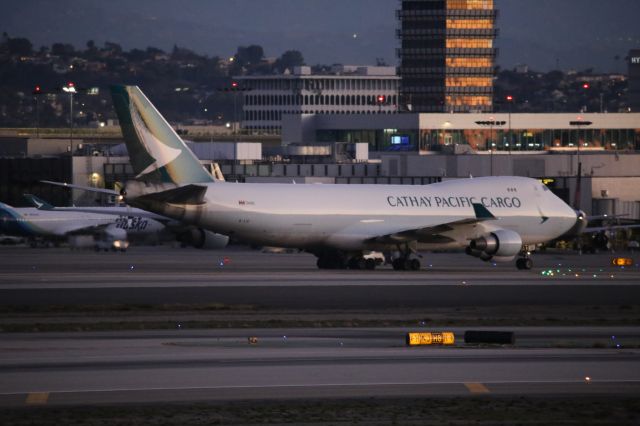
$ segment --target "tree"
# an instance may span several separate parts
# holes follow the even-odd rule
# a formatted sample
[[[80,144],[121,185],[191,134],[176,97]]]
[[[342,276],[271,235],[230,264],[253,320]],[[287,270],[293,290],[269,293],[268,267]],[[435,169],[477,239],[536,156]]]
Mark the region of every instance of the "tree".
[[[262,47],[258,45],[251,45],[247,47],[243,46],[238,47],[235,57],[235,61],[241,66],[254,66],[259,64],[262,60],[264,56],[264,51]]]
[[[122,47],[118,44],[113,42],[105,41],[104,46],[104,50],[109,52],[112,54],[116,54],[118,55],[122,53]]]
[[[146,52],[149,57],[154,57],[157,55],[162,55],[165,53],[164,51],[160,49],[155,47],[150,46],[146,48]]]
[[[136,62],[140,62],[144,61],[147,57],[147,53],[145,51],[138,49],[134,48],[127,53],[125,55],[129,61]]]
[[[54,43],[51,48],[51,52],[53,55],[60,56],[70,56],[74,54],[75,50],[73,46],[74,45],[69,44],[59,43]]]
[[[13,56],[28,56],[32,54],[32,43],[28,39],[24,38],[8,38],[7,43],[8,53]]]
[[[281,57],[277,59],[274,66],[283,73],[287,69],[292,69],[293,67],[300,66],[304,65],[304,60],[303,56],[301,52],[296,50],[290,50],[283,53]]]

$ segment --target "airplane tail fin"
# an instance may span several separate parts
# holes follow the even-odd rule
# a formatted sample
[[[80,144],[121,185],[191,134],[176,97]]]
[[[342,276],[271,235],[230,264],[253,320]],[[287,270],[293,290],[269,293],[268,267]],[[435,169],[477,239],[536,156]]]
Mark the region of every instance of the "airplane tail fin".
[[[197,183],[206,183],[214,181],[213,177],[209,174],[185,143],[137,86],[113,85],[111,90],[114,106],[117,114],[133,168],[136,175],[136,179],[151,183],[183,185]]]
[[[0,234],[15,235],[23,235],[23,230],[26,226],[25,222],[20,219],[22,219],[22,215],[12,207],[4,203],[0,202]]]
[[[55,208],[54,206],[32,194],[23,194],[24,197],[35,207],[39,210],[54,210]]]

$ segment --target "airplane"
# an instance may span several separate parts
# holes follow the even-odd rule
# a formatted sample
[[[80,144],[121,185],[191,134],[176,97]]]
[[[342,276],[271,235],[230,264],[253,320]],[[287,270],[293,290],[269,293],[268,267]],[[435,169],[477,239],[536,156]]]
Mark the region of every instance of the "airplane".
[[[108,233],[118,229],[135,237],[141,237],[168,232],[185,246],[192,246],[196,248],[213,250],[226,247],[229,241],[229,237],[217,234],[190,226],[186,226],[170,218],[128,206],[104,207],[56,207],[32,194],[24,194],[24,197],[40,211],[45,212],[68,213],[69,217],[57,216],[60,218],[64,217],[68,222],[84,215],[89,218],[102,217],[108,223],[112,222],[114,226],[105,228]]]
[[[89,235],[95,238],[95,247],[125,251],[128,246],[128,232],[124,227],[125,223],[118,220],[119,216],[87,212],[70,212],[62,210],[43,210],[31,207],[25,208],[16,208],[0,202],[0,234],[30,238],[32,246],[36,246],[39,239],[44,239],[57,242],[67,240],[74,246],[79,242],[78,236]],[[134,232],[159,232],[163,227],[160,223],[148,219],[142,226],[142,220]]]
[[[507,262],[516,258],[517,269],[532,269],[531,252],[540,244],[566,234],[579,234],[587,225],[586,214],[573,209],[537,180],[524,177],[487,177],[456,180],[421,186],[381,185],[305,185],[236,183],[216,181],[202,166],[183,141],[137,86],[111,86],[113,101],[136,177],[126,183],[121,194],[130,205],[257,245],[296,248],[314,254],[320,269],[374,269],[377,262],[364,256],[373,250],[396,254],[392,262],[394,270],[420,270],[420,251],[461,247],[468,254],[486,261]]]

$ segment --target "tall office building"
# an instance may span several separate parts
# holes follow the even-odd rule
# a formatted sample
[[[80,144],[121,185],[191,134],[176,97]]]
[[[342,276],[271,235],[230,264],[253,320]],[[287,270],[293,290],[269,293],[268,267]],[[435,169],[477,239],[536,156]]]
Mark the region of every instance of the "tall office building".
[[[494,0],[402,0],[401,9],[396,12],[400,22],[398,33],[401,43],[398,53],[400,59],[399,74],[401,81],[402,102],[415,112],[483,112],[492,110],[494,65],[497,51],[493,44],[498,32],[495,26],[497,11],[494,7]]]
[[[636,112],[640,111],[640,49],[634,49],[629,51],[627,58],[628,62],[628,104],[632,111]]]

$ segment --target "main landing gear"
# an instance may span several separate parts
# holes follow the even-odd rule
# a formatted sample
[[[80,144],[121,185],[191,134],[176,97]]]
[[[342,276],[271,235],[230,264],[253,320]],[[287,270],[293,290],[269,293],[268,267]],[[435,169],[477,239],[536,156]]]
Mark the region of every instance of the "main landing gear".
[[[392,265],[394,270],[417,271],[421,268],[421,264],[419,259],[415,258],[410,258],[412,254],[416,253],[414,249],[412,249],[409,243],[408,243],[403,246],[398,245],[398,249],[400,256],[392,260]]]
[[[371,253],[365,255],[361,252],[350,252],[334,250],[326,250],[324,251],[313,252],[317,257],[317,265],[319,269],[341,270],[345,269],[358,270],[373,270],[386,259],[391,259],[391,254],[386,252],[384,256]],[[413,255],[417,255],[416,251],[409,244],[405,244],[398,247],[399,256],[393,259],[391,263],[394,270],[401,271],[418,271],[421,267],[421,261]]]
[[[372,258],[365,258],[360,254],[350,256],[346,253],[338,252],[324,252],[316,255],[318,256],[317,265],[319,269],[327,269],[338,270],[342,269],[363,270],[373,270],[376,268],[377,264],[376,260]]]
[[[392,260],[392,265],[394,270],[405,270],[418,271],[421,266],[421,262],[415,258],[411,259],[407,257],[400,257]]]

